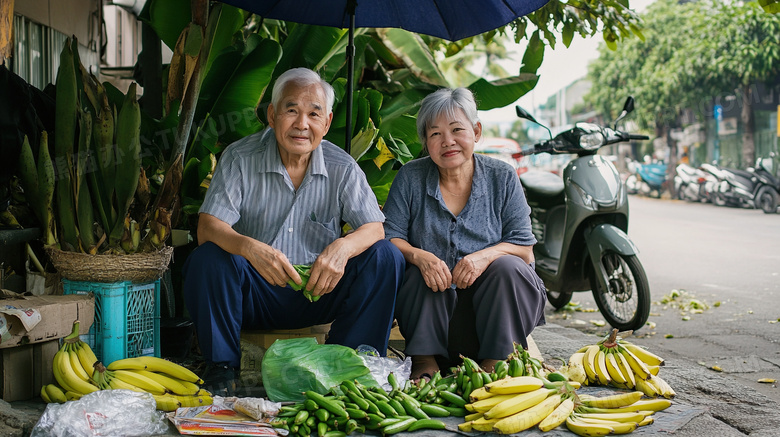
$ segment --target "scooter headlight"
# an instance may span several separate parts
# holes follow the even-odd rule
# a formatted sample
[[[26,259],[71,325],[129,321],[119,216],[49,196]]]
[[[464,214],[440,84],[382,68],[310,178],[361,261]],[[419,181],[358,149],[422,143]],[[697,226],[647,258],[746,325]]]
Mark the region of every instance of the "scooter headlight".
[[[605,143],[605,139],[604,135],[600,132],[592,132],[587,134],[580,136],[579,143],[580,147],[587,150],[592,150],[597,149]]]
[[[595,209],[595,205],[593,197],[589,194],[581,187],[574,182],[570,182],[570,184],[575,190],[579,195],[579,197],[584,205],[592,209]]]

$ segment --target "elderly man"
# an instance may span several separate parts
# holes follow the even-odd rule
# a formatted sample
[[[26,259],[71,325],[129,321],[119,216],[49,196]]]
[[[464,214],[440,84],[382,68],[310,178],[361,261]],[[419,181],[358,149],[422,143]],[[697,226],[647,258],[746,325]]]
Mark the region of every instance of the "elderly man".
[[[195,325],[201,350],[208,366],[204,375],[205,386],[217,394],[230,394],[234,391],[240,360],[240,333],[242,329],[292,329],[333,322],[327,342],[352,347],[367,344],[385,354],[392,323],[396,292],[403,277],[404,260],[399,250],[384,239],[383,215],[361,169],[347,153],[323,138],[331,125],[334,90],[312,70],[297,68],[285,72],[275,82],[268,111],[268,128],[232,144],[223,152],[200,211],[197,235],[199,246],[189,257],[184,268],[184,290],[187,307]],[[311,274],[306,287],[318,300],[312,302],[287,285],[290,280],[300,285],[303,281],[292,265],[311,265]],[[346,222],[355,231],[342,236],[342,221]]]

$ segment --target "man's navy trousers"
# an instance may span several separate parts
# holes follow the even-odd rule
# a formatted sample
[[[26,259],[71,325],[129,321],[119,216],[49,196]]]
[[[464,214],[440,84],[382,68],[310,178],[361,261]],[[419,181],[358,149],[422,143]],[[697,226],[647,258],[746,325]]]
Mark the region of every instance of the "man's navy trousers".
[[[241,365],[240,335],[241,329],[296,329],[333,322],[326,342],[355,348],[362,344],[374,347],[384,356],[387,350],[388,340],[392,324],[397,290],[403,279],[405,262],[399,250],[386,240],[380,240],[362,253],[349,260],[342,278],[332,292],[324,295],[317,302],[311,302],[300,292],[288,287],[271,286],[244,257],[230,254],[211,242],[204,243],[190,254],[184,266],[184,296],[187,308],[195,326],[201,351],[206,362],[224,363],[237,368]]]

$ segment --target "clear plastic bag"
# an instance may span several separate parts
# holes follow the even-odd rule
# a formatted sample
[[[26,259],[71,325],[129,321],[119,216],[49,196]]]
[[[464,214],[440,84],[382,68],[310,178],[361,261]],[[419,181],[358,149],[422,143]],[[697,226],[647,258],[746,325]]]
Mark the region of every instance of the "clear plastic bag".
[[[146,436],[166,433],[170,427],[163,413],[156,410],[156,402],[152,394],[123,390],[100,390],[84,396],[80,399],[62,404],[49,403],[43,414],[31,432],[31,437],[69,437],[122,436],[126,437],[139,436]]]
[[[391,372],[395,375],[398,381],[404,381],[410,378],[412,364],[411,357],[407,357],[403,361],[398,358],[388,357],[381,357],[373,347],[365,345],[360,345],[357,349],[358,354],[363,360],[366,366],[369,370],[372,376],[385,391],[389,391],[392,389],[388,381],[388,376]]]

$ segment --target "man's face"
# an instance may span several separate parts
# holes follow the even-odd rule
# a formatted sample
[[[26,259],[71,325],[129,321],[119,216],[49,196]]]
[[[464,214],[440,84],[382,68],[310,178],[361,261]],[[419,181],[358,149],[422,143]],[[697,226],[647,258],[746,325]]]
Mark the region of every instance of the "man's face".
[[[317,148],[330,126],[332,118],[332,113],[326,113],[326,97],[321,87],[317,84],[301,86],[291,82],[285,86],[278,108],[269,104],[268,115],[269,126],[274,128],[277,141],[283,152],[293,155],[307,155]]]

